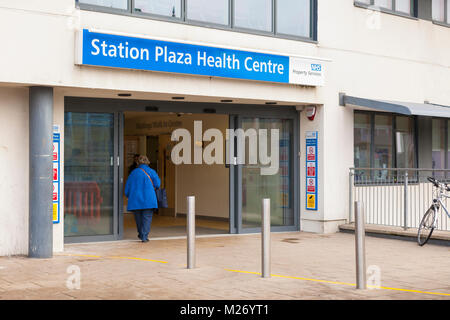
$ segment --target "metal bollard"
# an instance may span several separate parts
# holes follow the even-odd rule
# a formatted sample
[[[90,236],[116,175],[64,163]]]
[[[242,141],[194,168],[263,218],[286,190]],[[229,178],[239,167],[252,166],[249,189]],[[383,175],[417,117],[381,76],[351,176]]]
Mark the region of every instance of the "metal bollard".
[[[196,257],[195,250],[195,196],[187,196],[187,206],[188,210],[187,217],[187,269],[191,269],[195,268]]]
[[[365,240],[364,217],[364,211],[362,203],[358,201],[355,201],[355,237],[356,259],[356,285],[357,289],[366,289],[366,271],[365,250]]]
[[[409,207],[408,188],[408,171],[405,171],[404,188],[404,220],[403,229],[406,230],[408,229],[408,215]]]
[[[262,230],[261,228],[262,235],[262,278],[270,278],[271,274],[271,261],[270,254],[271,256],[270,237],[270,199],[262,199]]]

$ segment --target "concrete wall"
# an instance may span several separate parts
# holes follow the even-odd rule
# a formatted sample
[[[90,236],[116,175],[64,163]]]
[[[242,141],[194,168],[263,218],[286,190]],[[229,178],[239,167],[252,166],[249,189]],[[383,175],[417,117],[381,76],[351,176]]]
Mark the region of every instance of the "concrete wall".
[[[27,87],[0,87],[0,130],[0,238],[0,256],[15,254],[28,254],[29,201],[29,92]],[[63,127],[64,123],[63,96],[55,89],[54,96],[54,123],[60,125],[62,139],[64,135]],[[61,222],[54,225],[53,247],[55,252],[63,252],[63,199],[61,199]],[[63,190],[63,170],[61,176],[61,190]],[[63,148],[61,148],[61,156],[64,160]]]
[[[0,252],[0,256],[15,254],[26,254],[28,253],[29,185],[29,150],[28,146],[29,138],[29,111],[28,88],[10,88],[0,87],[0,134]]]

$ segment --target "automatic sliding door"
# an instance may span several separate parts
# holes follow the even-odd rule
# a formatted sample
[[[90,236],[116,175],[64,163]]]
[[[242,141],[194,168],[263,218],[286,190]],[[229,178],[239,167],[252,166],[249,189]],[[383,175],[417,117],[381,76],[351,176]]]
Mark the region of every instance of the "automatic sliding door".
[[[93,240],[101,238],[108,239],[117,235],[117,212],[115,208],[116,180],[117,173],[115,160],[117,153],[115,128],[117,120],[114,113],[65,112],[64,167],[64,228],[66,240],[73,241]]]
[[[273,152],[272,147],[275,146],[271,141],[272,131],[278,130],[279,139],[275,142],[278,148],[278,169],[270,174],[262,174],[262,168],[269,167],[261,164],[259,151],[264,141],[257,140],[258,146],[253,150],[258,150],[258,163],[252,164],[248,156],[251,148],[250,143],[250,139],[246,139],[245,148],[245,163],[240,165],[240,170],[239,179],[242,187],[237,189],[240,193],[241,206],[240,210],[241,224],[241,231],[248,232],[260,230],[261,224],[261,203],[263,198],[269,198],[271,201],[271,226],[276,229],[290,228],[295,227],[293,192],[294,177],[293,172],[293,146],[294,140],[293,119],[288,119],[243,117],[240,122],[240,126],[244,132],[250,132],[247,130],[254,130],[259,134],[260,130],[267,130],[267,155],[272,157],[272,161],[276,161]]]

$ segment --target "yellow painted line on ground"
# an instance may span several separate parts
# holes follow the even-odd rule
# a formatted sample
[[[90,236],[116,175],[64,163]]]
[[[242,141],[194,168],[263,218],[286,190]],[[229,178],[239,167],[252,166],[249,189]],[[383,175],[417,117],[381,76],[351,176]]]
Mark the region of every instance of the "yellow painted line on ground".
[[[166,261],[155,260],[142,258],[130,257],[120,257],[116,256],[108,257],[104,257],[95,255],[77,254],[60,254],[58,255],[65,256],[85,257],[97,258],[110,259],[117,259],[136,260],[150,262],[165,263],[163,264],[169,263]]]
[[[155,260],[142,258],[130,257],[108,257],[111,259],[117,259],[134,260],[150,262],[154,262],[166,264],[169,262],[165,261]]]
[[[77,254],[59,254],[57,255],[64,256],[72,256],[85,257],[98,258],[102,258],[101,256],[93,255]]]
[[[386,287],[382,287],[370,286],[368,287],[378,288],[386,290],[391,290],[407,292],[417,293],[424,294],[437,295],[446,296],[450,296],[450,294],[449,293],[445,293],[431,292],[417,290],[407,289],[396,288]]]
[[[292,279],[300,280],[317,282],[324,283],[335,284],[340,285],[355,286],[357,285],[353,283],[349,283],[333,281],[324,280],[308,278],[301,277],[287,276],[272,274],[270,275],[273,277]],[[445,296],[450,296],[450,294],[448,293],[431,292],[409,289],[396,288],[390,287],[376,286],[368,285],[369,289],[370,288],[399,291],[405,292],[409,292],[423,294],[427,294]],[[249,274],[261,275],[261,272],[255,272],[243,271],[239,270],[225,269],[226,271],[238,273]]]
[[[132,257],[122,257],[116,256],[108,257],[104,257],[96,255],[76,254],[57,254],[63,256],[71,256],[86,257],[97,258],[114,259],[135,260],[149,262],[153,262],[167,264],[169,263],[167,261],[155,260],[142,258]],[[355,287],[357,284],[342,282],[317,279],[301,277],[279,275],[271,274],[272,277],[300,280],[331,284],[351,286]],[[368,285],[369,288],[373,288],[387,290],[406,292],[435,295],[444,296],[450,296],[450,293],[444,293],[424,291],[418,290],[397,288],[391,287],[376,286]],[[224,269],[227,271],[237,273],[248,274],[261,275],[261,272],[255,272],[238,270],[228,269]],[[179,265],[182,266],[187,266],[185,265]]]

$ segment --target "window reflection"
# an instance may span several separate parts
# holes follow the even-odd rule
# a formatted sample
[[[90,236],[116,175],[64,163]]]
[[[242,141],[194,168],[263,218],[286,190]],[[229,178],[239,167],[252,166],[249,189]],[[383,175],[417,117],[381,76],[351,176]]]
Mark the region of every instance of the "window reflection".
[[[432,0],[432,19],[436,21],[444,22],[445,12],[445,0]]]
[[[279,169],[276,175],[261,175],[261,163],[250,165],[247,157],[250,147],[250,139],[246,139],[246,144],[245,149],[246,159],[245,163],[242,167],[242,226],[245,228],[259,228],[261,225],[261,199],[266,198],[271,198],[271,226],[294,226],[293,203],[293,199],[291,191],[291,181],[293,166],[291,159],[293,130],[292,120],[255,118],[243,118],[242,123],[242,128],[246,131],[250,129],[260,130],[261,129],[266,129],[268,133],[267,155],[271,154],[271,130],[275,129],[279,130]]]
[[[445,136],[446,131],[445,124],[445,120],[441,119],[433,119],[432,122],[432,169],[445,169],[445,152],[446,154]],[[434,176],[438,179],[444,176],[442,172],[437,172]]]
[[[373,168],[393,168],[392,164],[393,156],[392,152],[393,150],[393,139],[392,120],[392,116],[379,115],[375,115],[374,147],[374,151]],[[381,180],[385,180],[388,176],[388,170],[382,170],[376,173],[377,178]]]
[[[171,17],[177,18],[181,18],[181,0],[135,0],[134,5],[134,11],[139,12],[152,14]]]
[[[83,113],[65,112],[64,148],[64,230],[65,236],[84,236],[107,235],[113,234],[114,175],[114,168],[112,164],[114,145],[114,115],[105,113]]]
[[[396,0],[395,3],[396,8],[395,9],[396,11],[408,14],[412,13],[411,12],[411,0]]]
[[[355,167],[364,168],[370,168],[370,156],[371,134],[371,130],[370,115],[366,114],[355,114],[354,135],[354,163]]]
[[[445,168],[450,169],[450,120],[447,120],[447,167]],[[446,178],[450,178],[450,173],[449,171],[449,176]]]
[[[276,3],[276,23],[277,21],[276,30],[277,33],[307,37],[311,36],[310,35],[310,19],[311,13],[310,0],[278,0]]]
[[[186,13],[187,19],[192,20],[204,22],[208,22],[217,24],[228,25],[229,23],[229,0],[187,0],[186,5]]]
[[[413,168],[415,165],[415,152],[414,121],[412,118],[406,117],[396,116],[396,145],[397,167],[400,168]]]
[[[355,182],[364,183],[368,182],[373,183],[393,183],[403,181],[404,176],[404,172],[388,169],[399,168],[416,168],[417,164],[417,156],[415,119],[414,117],[368,112],[354,112],[354,162],[355,168],[373,168],[378,170],[355,170]],[[409,172],[410,179],[414,179],[415,172]]]
[[[117,9],[121,9],[126,10],[128,9],[128,0],[78,0],[79,3],[87,4],[105,7]]]
[[[248,29],[264,31],[272,31],[272,0],[234,0],[234,25],[239,28],[243,28]]]
[[[392,6],[392,0],[375,0],[374,3],[377,6],[388,9],[392,10],[393,9]]]

